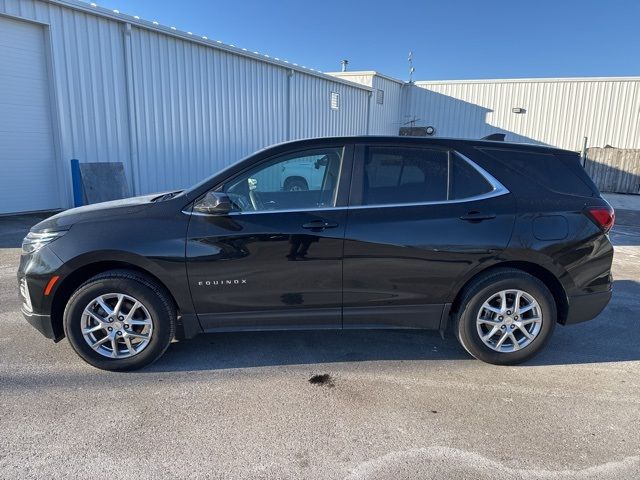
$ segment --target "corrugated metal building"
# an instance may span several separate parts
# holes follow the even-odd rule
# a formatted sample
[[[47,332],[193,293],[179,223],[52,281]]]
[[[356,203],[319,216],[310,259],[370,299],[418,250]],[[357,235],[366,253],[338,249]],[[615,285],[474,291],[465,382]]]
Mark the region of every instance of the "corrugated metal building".
[[[325,74],[292,63],[76,0],[0,0],[0,214],[71,207],[72,201],[69,161],[75,157],[82,162],[123,162],[131,193],[140,194],[187,186],[260,148],[289,139],[330,135],[377,134],[396,135],[402,125],[433,125],[437,135],[476,138],[495,132],[506,132],[508,140],[541,142],[577,150],[587,135],[590,146],[640,147],[640,79],[576,79],[467,81],[406,83],[371,71]],[[513,108],[522,108],[524,113],[514,113]]]
[[[513,79],[415,82],[415,87],[411,91],[405,113],[435,127],[437,135],[476,138],[495,132],[505,133],[508,140],[542,143],[572,150],[581,150],[585,136],[590,147],[602,147],[609,145],[619,148],[640,148],[640,77],[606,78],[595,78]]]
[[[140,194],[187,186],[268,144],[304,137],[367,133],[368,110],[371,100],[371,88],[260,54],[74,0],[0,0],[0,145],[2,174],[0,178],[0,213],[61,208],[72,206],[69,160],[75,158],[85,162],[123,161],[132,193]]]
[[[640,194],[640,77],[514,79],[416,82],[399,86],[395,90],[400,91],[401,109],[390,116],[397,115],[395,124],[389,117],[385,125],[432,126],[436,135],[444,137],[480,138],[493,133],[503,133],[507,141],[544,144],[576,151],[585,151],[585,168],[602,191]],[[376,77],[385,78],[374,72],[348,72],[335,75],[370,86],[378,84]]]
[[[371,101],[369,106],[368,125],[369,134],[384,135],[397,135],[400,127],[403,122],[403,112],[405,91],[410,85],[402,81],[374,71],[355,71],[353,72],[329,72],[328,74],[336,77],[363,85],[371,88]]]
[[[376,72],[340,72],[333,75],[374,88],[384,88],[399,95],[401,106],[382,122],[390,134],[397,134],[399,125],[431,126],[435,127],[435,135],[443,137],[480,138],[492,133],[504,133],[508,141],[546,144],[571,150],[581,150],[585,136],[590,147],[640,148],[640,77],[569,78],[421,81],[410,84],[401,82],[396,86],[388,84],[392,80]]]

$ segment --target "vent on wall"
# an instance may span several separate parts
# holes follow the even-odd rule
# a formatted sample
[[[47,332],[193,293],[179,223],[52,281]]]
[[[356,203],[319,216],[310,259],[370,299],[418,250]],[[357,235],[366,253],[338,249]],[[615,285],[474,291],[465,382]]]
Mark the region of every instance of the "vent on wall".
[[[330,97],[330,108],[333,110],[339,110],[340,102],[340,97],[339,93],[335,92],[331,92]]]
[[[376,95],[376,103],[379,104],[383,104],[384,102],[384,90],[378,89],[377,88]]]

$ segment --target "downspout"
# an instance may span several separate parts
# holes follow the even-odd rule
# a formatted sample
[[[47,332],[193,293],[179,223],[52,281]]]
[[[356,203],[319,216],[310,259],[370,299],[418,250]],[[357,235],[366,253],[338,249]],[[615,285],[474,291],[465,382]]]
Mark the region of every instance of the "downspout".
[[[583,139],[583,144],[581,154],[581,163],[583,168],[585,167],[586,163],[587,156],[588,142],[588,137],[585,136]]]
[[[373,91],[369,90],[368,93],[367,111],[366,118],[366,130],[365,134],[368,135],[370,134],[370,120],[371,108],[371,104],[373,97]]]
[[[286,134],[286,140],[292,140],[291,134],[292,128],[292,96],[293,92],[292,85],[294,73],[294,69],[289,69],[287,73],[287,111]]]
[[[135,114],[134,86],[133,75],[133,65],[132,56],[131,35],[132,27],[130,23],[126,23],[124,34],[124,51],[125,61],[124,70],[126,82],[127,112],[127,118],[129,130],[129,147],[130,159],[129,172],[131,179],[131,192],[134,197],[138,192],[136,186],[136,169],[139,169],[137,128],[137,118]]]

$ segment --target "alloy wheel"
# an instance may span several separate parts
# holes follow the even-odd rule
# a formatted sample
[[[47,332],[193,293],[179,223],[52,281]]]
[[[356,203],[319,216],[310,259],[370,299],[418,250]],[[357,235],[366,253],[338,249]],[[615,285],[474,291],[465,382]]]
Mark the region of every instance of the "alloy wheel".
[[[484,344],[493,350],[502,353],[518,351],[530,345],[541,331],[543,316],[540,305],[533,296],[524,291],[516,289],[503,290],[491,295],[482,305],[476,319],[477,332]]]
[[[103,356],[115,359],[127,358],[138,354],[149,345],[153,332],[153,320],[147,308],[138,300],[132,296],[121,293],[109,293],[98,296],[88,303],[83,312],[81,319],[81,331],[86,342],[93,350]]]

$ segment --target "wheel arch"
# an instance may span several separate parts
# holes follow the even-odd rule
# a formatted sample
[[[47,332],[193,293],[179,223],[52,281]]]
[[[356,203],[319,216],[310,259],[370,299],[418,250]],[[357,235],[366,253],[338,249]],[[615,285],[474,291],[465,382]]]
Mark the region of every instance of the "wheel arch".
[[[64,338],[63,317],[65,308],[71,296],[79,286],[94,276],[112,270],[123,270],[132,271],[142,275],[157,284],[166,294],[171,301],[178,315],[180,314],[180,308],[175,297],[166,285],[154,274],[138,265],[124,261],[114,260],[108,260],[89,263],[77,268],[71,273],[65,276],[56,289],[51,304],[51,320],[56,342]]]
[[[451,305],[448,321],[458,312],[461,306],[461,302],[467,288],[475,279],[492,271],[507,268],[515,269],[523,271],[537,278],[544,283],[551,293],[555,301],[558,317],[557,319],[558,323],[565,324],[568,314],[569,303],[567,293],[565,288],[555,274],[546,268],[535,263],[524,261],[505,261],[486,268],[476,273],[465,281],[464,285],[458,291]]]

